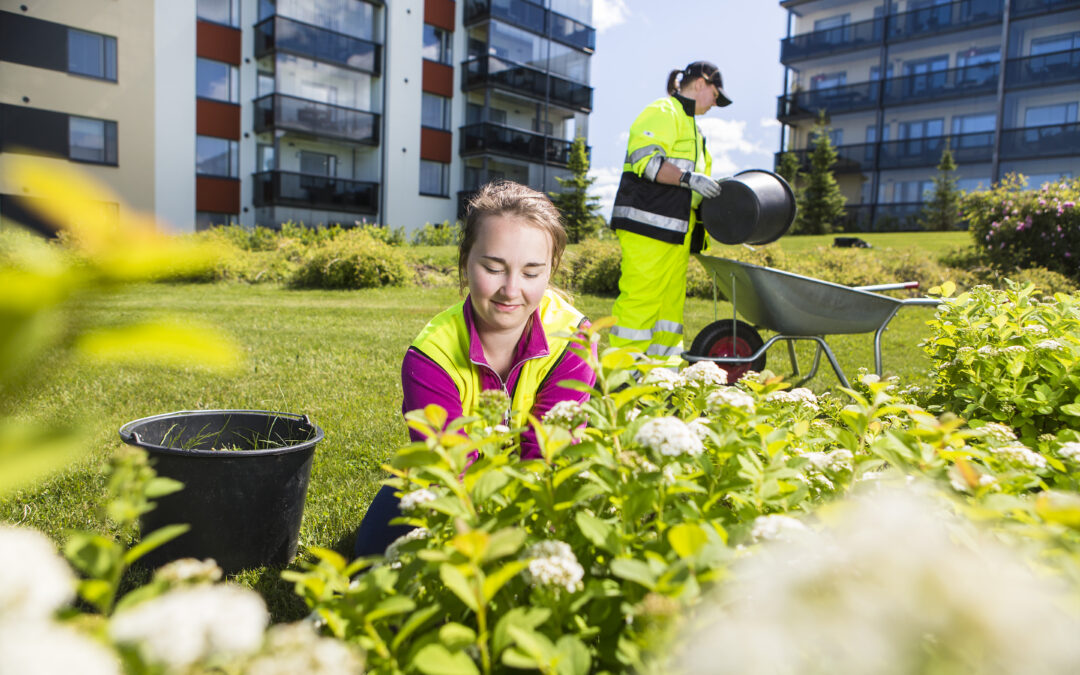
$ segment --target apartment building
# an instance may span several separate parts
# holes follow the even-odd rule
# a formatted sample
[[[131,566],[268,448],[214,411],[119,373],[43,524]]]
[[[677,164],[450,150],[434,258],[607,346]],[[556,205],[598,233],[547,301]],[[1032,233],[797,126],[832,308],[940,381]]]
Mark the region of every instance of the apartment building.
[[[959,187],[970,190],[986,187],[1009,173],[1023,173],[1033,188],[1048,180],[1080,175],[1080,0],[782,0],[781,5],[788,10],[788,35],[781,43],[781,61],[785,68],[784,93],[779,97],[777,117],[782,124],[781,151],[791,151],[807,162],[816,117],[824,109],[839,156],[834,172],[848,202],[848,223],[854,230],[914,228],[945,146],[950,148],[958,165]]]
[[[595,47],[591,0],[82,0],[78,4],[59,0],[0,2],[0,151],[47,155],[51,161],[79,163],[109,184],[133,207],[152,212],[181,232],[229,222],[274,226],[289,220],[313,225],[362,221],[412,229],[456,218],[469,194],[489,179],[510,178],[543,190],[558,190],[557,177],[566,176],[569,146],[576,136],[586,137],[593,90],[589,87],[589,58]],[[0,218],[24,217],[19,186],[1,185]]]

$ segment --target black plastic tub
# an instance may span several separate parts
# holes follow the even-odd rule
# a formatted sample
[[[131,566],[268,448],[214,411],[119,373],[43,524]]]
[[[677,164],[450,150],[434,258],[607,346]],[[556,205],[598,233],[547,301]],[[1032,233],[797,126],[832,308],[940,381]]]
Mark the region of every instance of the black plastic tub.
[[[288,564],[295,555],[315,446],[323,439],[323,431],[305,415],[253,410],[178,411],[128,422],[118,431],[124,442],[146,449],[158,474],[183,482],[185,489],[158,499],[157,508],[141,517],[144,534],[166,525],[187,523],[192,529],[147,555],[141,562],[155,567],[181,557],[214,558],[227,573],[258,566]]]
[[[724,244],[739,244],[764,245],[779,239],[790,227],[796,215],[796,202],[794,192],[782,177],[770,171],[750,169],[721,182],[721,195],[701,202],[701,213],[705,228],[712,237]]]

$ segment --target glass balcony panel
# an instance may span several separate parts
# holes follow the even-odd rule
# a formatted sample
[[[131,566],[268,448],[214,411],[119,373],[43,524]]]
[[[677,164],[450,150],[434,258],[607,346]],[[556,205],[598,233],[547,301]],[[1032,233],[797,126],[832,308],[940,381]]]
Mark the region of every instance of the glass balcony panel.
[[[781,62],[785,63],[809,58],[859,49],[880,44],[884,34],[884,20],[880,18],[874,19],[793,36],[782,41]]]
[[[277,15],[261,22],[255,26],[255,55],[260,58],[273,51],[280,50],[300,54],[324,61],[379,75],[381,66],[381,48],[378,44],[294,21]]]
[[[993,132],[976,133],[947,136],[938,136],[906,139],[880,143],[879,168],[884,169],[937,166],[947,143],[952,150],[954,159],[959,164],[967,164],[990,161],[992,157],[994,136]]]
[[[553,12],[549,15],[550,23],[550,36],[554,39],[567,44],[591,51],[595,51],[595,30],[589,26],[562,15]]]
[[[1006,66],[1006,84],[1010,87],[1041,85],[1048,85],[1071,81],[1080,80],[1080,48],[1017,59],[1010,59]]]
[[[462,155],[473,153],[494,153],[531,161],[565,166],[569,163],[571,142],[561,139],[548,137],[525,130],[491,123],[481,123],[462,127],[460,151]]]
[[[871,143],[858,144],[834,146],[837,153],[837,159],[832,168],[833,172],[838,174],[849,173],[855,173],[872,170],[874,165],[875,144]],[[809,171],[812,148],[789,151],[795,154],[803,171]],[[775,155],[775,162],[779,163],[780,152]]]
[[[892,78],[885,81],[884,94],[884,103],[894,105],[919,100],[933,99],[941,97],[991,93],[996,91],[1000,63],[977,65]]]
[[[338,138],[366,144],[377,145],[379,141],[379,115],[279,94],[275,94],[256,99],[254,103],[255,116],[254,129],[259,132],[281,129],[307,133],[317,136]]]
[[[1001,152],[1002,158],[1009,159],[1055,156],[1080,156],[1080,123],[1063,124],[1009,129],[1002,131]]]
[[[254,184],[253,202],[256,207],[271,206],[290,206],[356,213],[376,213],[378,209],[378,183],[348,180],[331,177],[280,171],[268,171],[253,174]]]
[[[511,61],[489,56],[482,56],[465,61],[462,88],[465,91],[484,86],[495,86],[518,94],[522,94],[543,100],[547,98],[551,103],[584,112],[590,112],[592,101],[592,91],[590,87],[554,76],[550,76],[539,70]]]
[[[960,0],[955,2],[917,9],[893,15],[888,18],[887,36],[890,41],[902,40],[917,36],[924,36],[1001,20],[1003,13],[1003,0]]]
[[[1012,0],[1011,11],[1012,18],[1017,18],[1034,14],[1040,14],[1053,11],[1080,8],[1080,0]]]
[[[468,0],[465,6],[465,20],[467,24],[476,21],[489,18],[494,18],[503,20],[514,25],[542,35],[546,32],[546,11],[541,5],[525,0]]]
[[[844,86],[795,92],[779,98],[778,117],[796,119],[816,116],[819,110],[825,109],[833,113],[869,109],[877,106],[881,85],[877,80]]]

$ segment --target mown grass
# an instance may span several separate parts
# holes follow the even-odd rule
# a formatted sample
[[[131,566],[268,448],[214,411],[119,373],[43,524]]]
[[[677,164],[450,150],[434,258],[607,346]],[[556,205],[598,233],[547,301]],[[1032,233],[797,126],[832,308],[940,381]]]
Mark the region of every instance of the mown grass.
[[[55,359],[39,379],[19,416],[44,425],[81,424],[89,450],[85,459],[49,479],[0,501],[0,520],[37,527],[61,542],[69,529],[111,530],[99,512],[104,493],[103,463],[120,444],[116,429],[126,422],[149,415],[184,409],[246,408],[308,413],[327,433],[315,455],[300,540],[301,551],[315,545],[350,552],[353,533],[385,474],[380,467],[408,437],[401,415],[400,362],[410,342],[430,317],[458,299],[456,287],[406,288],[347,291],[292,290],[273,285],[219,284],[138,285],[116,294],[84,301],[81,311],[94,324],[129,322],[166,315],[213,326],[236,339],[247,356],[239,372],[230,376],[214,375],[195,367],[179,369],[99,365]],[[928,362],[916,345],[927,335],[925,322],[933,310],[913,307],[899,312],[884,339],[885,370],[908,383],[925,381]],[[306,612],[274,568],[243,572],[238,579],[264,593],[276,619],[294,618]],[[873,369],[872,334],[828,338],[849,378],[861,367]],[[699,330],[714,320],[732,317],[730,304],[689,298],[685,315],[687,347]],[[918,247],[930,252],[950,247],[955,234],[867,235],[874,246]],[[591,318],[609,315],[613,298],[578,294],[576,304]],[[769,369],[786,374],[791,370],[784,348],[779,344],[769,352]],[[832,243],[827,236],[782,239],[785,250]],[[826,362],[809,386],[820,392],[838,385]],[[455,260],[452,247],[425,247],[423,253],[440,264]],[[805,373],[813,351],[808,343],[798,349]]]

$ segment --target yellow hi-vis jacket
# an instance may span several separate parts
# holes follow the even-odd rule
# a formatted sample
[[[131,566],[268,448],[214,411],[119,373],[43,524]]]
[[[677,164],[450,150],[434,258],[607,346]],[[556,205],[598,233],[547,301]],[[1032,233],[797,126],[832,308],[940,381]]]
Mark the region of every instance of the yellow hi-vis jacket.
[[[640,113],[631,126],[627,153],[611,219],[611,229],[630,231],[654,239],[677,245],[684,244],[686,233],[691,232],[691,253],[700,251],[704,242],[704,231],[699,219],[692,214],[700,204],[702,196],[684,187],[656,183],[655,178],[663,161],[672,164],[682,171],[693,171],[710,175],[712,162],[702,134],[693,117],[694,101],[678,96],[670,96],[653,102]]]
[[[482,388],[479,369],[487,366],[470,359],[470,334],[464,316],[464,300],[435,316],[414,340],[412,346],[430,358],[450,376],[460,393],[463,416],[474,415]],[[538,309],[548,348],[546,352],[526,354],[513,392],[506,392],[511,401],[514,426],[523,426],[534,405],[537,392],[552,369],[559,363],[570,343],[568,335],[575,331],[585,316],[558,294],[548,288],[541,300]]]

